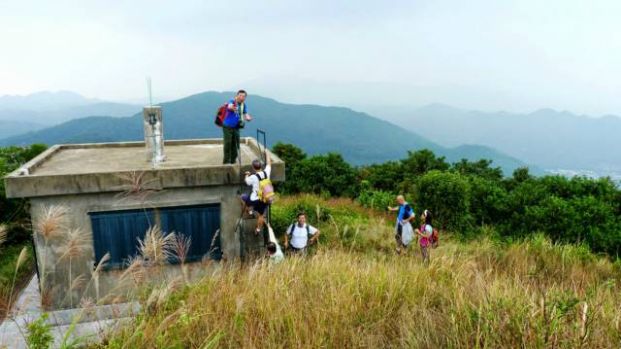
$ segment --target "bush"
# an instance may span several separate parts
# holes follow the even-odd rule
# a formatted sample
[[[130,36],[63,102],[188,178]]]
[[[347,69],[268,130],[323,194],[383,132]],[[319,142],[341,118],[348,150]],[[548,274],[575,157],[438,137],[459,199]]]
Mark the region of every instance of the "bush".
[[[467,180],[457,173],[436,171],[432,171],[419,178],[417,185],[417,197],[418,205],[422,205],[424,209],[428,209],[432,212],[436,225],[444,230],[447,229],[456,232],[467,232],[471,227],[471,217],[469,213],[470,186]]]
[[[27,338],[28,347],[32,349],[46,349],[50,348],[52,343],[54,339],[51,333],[51,326],[48,322],[47,324],[48,314],[44,313],[37,319],[27,325],[28,334],[26,340]]]
[[[434,170],[442,171],[446,171],[449,169],[450,165],[446,162],[444,157],[436,157],[432,150],[424,149],[413,152],[408,152],[407,158],[403,159],[401,162],[403,166],[403,171],[408,174],[418,176]]]
[[[362,206],[379,210],[386,210],[387,206],[394,206],[395,199],[395,195],[391,193],[385,191],[379,190],[372,190],[363,190],[358,197],[357,200]]]
[[[2,177],[15,170],[45,150],[47,146],[39,144],[34,144],[28,147],[17,147],[15,146],[0,148],[0,223],[5,223],[9,226],[8,243],[21,243],[25,238],[24,229],[19,227],[28,219],[28,208],[26,200],[20,199],[7,199],[5,193],[4,180],[3,182]]]
[[[353,197],[358,190],[357,173],[355,169],[344,160],[340,154],[330,153],[329,154],[316,156],[299,161],[296,167],[292,169],[292,173],[288,181],[291,181],[291,188],[293,192],[299,192],[319,194],[327,193],[332,196],[344,196]]]
[[[375,164],[370,166],[364,167],[360,170],[360,175],[363,181],[366,181],[370,187],[378,190],[390,192],[400,189],[396,187],[404,181],[406,172],[401,162],[394,161],[390,161],[382,164]]]
[[[292,175],[292,169],[296,167],[299,162],[307,158],[307,155],[298,147],[294,145],[279,142],[273,146],[272,150],[279,158],[285,162],[285,175],[287,179]],[[283,183],[278,184],[277,190],[282,193],[294,193],[295,191],[294,181],[291,180],[287,180]]]
[[[469,207],[475,223],[480,226],[494,224],[504,220],[507,212],[506,206],[507,192],[501,184],[497,181],[492,180],[476,176],[467,176],[470,187],[470,200]]]
[[[492,161],[483,159],[473,162],[469,161],[466,159],[462,159],[462,160],[452,165],[452,169],[457,172],[463,175],[470,175],[494,181],[502,180],[503,174],[501,167],[491,167]]]

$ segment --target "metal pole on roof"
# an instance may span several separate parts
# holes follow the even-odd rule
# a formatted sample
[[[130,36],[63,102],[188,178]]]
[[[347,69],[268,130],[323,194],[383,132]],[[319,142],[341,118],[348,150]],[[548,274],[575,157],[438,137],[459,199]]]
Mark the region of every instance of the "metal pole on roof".
[[[153,106],[152,95],[152,81],[150,76],[147,76],[146,79],[148,93],[149,101],[149,106],[151,107]]]

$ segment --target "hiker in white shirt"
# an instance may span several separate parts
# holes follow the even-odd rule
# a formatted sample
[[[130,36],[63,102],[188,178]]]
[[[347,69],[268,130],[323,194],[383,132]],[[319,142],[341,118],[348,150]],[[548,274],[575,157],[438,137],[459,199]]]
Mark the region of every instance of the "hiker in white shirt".
[[[284,254],[276,238],[273,230],[271,226],[267,224],[269,238],[269,242],[267,245],[267,255],[271,264],[278,264],[284,260]]]
[[[296,253],[305,252],[306,248],[316,242],[319,237],[320,233],[318,229],[306,223],[306,215],[300,212],[297,216],[297,222],[289,226],[285,235],[285,249],[289,249],[291,252]]]
[[[260,160],[255,160],[252,162],[253,172],[245,172],[245,182],[247,185],[252,187],[252,191],[250,195],[244,193],[241,197],[244,205],[243,209],[248,211],[248,213],[252,215],[255,210],[258,213],[257,226],[254,234],[259,234],[262,230],[265,223],[265,212],[269,205],[261,200],[260,201],[259,194],[260,183],[262,179],[270,178],[271,170],[271,158],[269,152],[266,152],[266,158],[267,164],[263,170],[262,165]]]
[[[284,254],[278,244],[273,242],[269,242],[267,246],[267,254],[271,263],[273,264],[277,264],[283,261],[284,259]]]

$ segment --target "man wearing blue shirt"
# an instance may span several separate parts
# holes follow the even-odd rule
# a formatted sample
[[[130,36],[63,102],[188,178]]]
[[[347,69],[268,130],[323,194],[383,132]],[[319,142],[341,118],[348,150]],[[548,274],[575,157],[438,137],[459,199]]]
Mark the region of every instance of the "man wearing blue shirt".
[[[239,130],[244,127],[244,122],[253,120],[248,111],[245,101],[247,94],[245,90],[239,90],[234,98],[230,99],[227,105],[227,113],[223,121],[222,129],[223,131],[224,164],[234,164],[237,159],[240,142],[240,134]]]
[[[399,205],[398,207],[388,207],[388,211],[398,212],[398,214],[395,229],[395,237],[397,245],[396,252],[400,255],[402,248],[406,249],[410,241],[406,241],[411,239],[411,223],[415,218],[415,214],[413,209],[410,205],[405,199],[403,195],[398,195],[396,200]],[[403,235],[404,228],[408,228],[406,240],[405,242],[402,233]]]

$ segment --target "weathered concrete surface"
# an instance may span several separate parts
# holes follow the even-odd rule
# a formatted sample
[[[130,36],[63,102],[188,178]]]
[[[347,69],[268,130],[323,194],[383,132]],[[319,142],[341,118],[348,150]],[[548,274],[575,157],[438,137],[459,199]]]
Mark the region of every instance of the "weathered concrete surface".
[[[81,230],[87,239],[93,241],[92,228],[89,212],[122,210],[129,209],[172,207],[218,203],[221,205],[220,237],[223,256],[227,259],[234,259],[240,256],[240,242],[235,230],[238,219],[241,215],[241,207],[238,195],[239,186],[229,186],[231,185],[173,189],[151,192],[145,199],[108,193],[38,197],[31,199],[31,215],[33,222],[39,221],[44,208],[56,205],[63,205],[70,210],[66,223],[70,227]],[[97,285],[92,283],[86,287],[76,287],[69,292],[70,276],[74,279],[79,276],[84,276],[89,280],[94,267],[99,261],[95,260],[94,248],[88,248],[68,264],[67,259],[61,260],[63,241],[52,241],[46,244],[40,235],[35,235],[35,246],[40,272],[45,274],[46,282],[51,287],[46,300],[55,309],[78,304],[82,298],[89,298],[98,301],[105,297],[112,299],[116,297],[128,298],[133,290],[119,287],[118,282],[124,270],[112,270],[101,272]],[[192,279],[196,279],[212,270],[201,263],[197,262],[187,264],[188,271]],[[165,267],[180,276],[178,265]]]
[[[127,185],[123,178],[139,172],[148,188],[158,189],[239,184],[243,178],[243,172],[250,170],[251,161],[261,156],[255,139],[243,138],[241,146],[241,154],[242,166],[241,171],[237,164],[222,165],[222,144],[220,140],[203,140],[169,141],[165,144],[166,160],[153,169],[151,162],[145,160],[145,147],[143,142],[111,143],[55,146],[12,173],[5,177],[6,195],[11,198],[124,191]],[[284,181],[284,162],[270,152],[273,161],[271,178],[275,182]]]
[[[54,338],[53,348],[59,348],[64,338],[69,331],[68,342],[78,338],[82,344],[100,341],[105,333],[116,326],[128,323],[140,310],[138,303],[124,303],[111,305],[95,306],[84,308],[63,310],[48,312],[49,317],[46,322],[51,325],[51,333]],[[40,318],[44,311],[40,305],[41,301],[38,289],[38,280],[36,274],[27,286],[21,293],[13,307],[11,314],[4,322],[0,323],[0,348],[27,348],[26,337],[28,324]]]

